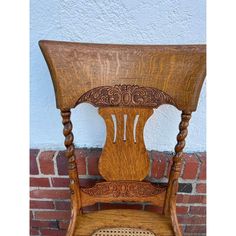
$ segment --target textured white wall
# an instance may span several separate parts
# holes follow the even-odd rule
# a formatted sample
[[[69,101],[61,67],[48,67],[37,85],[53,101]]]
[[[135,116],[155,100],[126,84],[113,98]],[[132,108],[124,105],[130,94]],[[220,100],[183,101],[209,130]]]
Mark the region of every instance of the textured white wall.
[[[37,43],[41,39],[51,39],[73,41],[105,43],[156,44],[198,44],[205,43],[205,0],[99,0],[31,0],[31,22],[30,26],[31,34],[30,46],[31,52],[30,94],[31,98],[31,148],[63,148],[62,126],[59,112],[55,107],[55,101],[53,88],[48,70]],[[159,108],[150,119],[147,124],[144,131],[146,145],[149,150],[172,151],[175,144],[175,138],[178,131],[178,125],[180,118],[180,112],[173,107],[167,105]],[[96,111],[97,109],[87,104],[82,104],[77,107],[72,118],[74,123],[75,145],[81,147],[101,147],[105,140],[105,124]],[[204,84],[198,107],[198,111],[193,114],[189,129],[189,134],[185,151],[205,151],[205,111],[206,107],[205,100],[206,93]]]

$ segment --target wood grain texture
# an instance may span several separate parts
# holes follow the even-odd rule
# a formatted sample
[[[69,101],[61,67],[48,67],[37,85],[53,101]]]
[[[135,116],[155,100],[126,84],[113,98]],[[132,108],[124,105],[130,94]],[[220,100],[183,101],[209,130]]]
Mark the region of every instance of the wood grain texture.
[[[102,151],[99,161],[99,171],[102,176],[108,181],[123,180],[137,180],[141,181],[147,176],[149,169],[150,164],[147,151],[146,150],[144,142],[143,133],[144,126],[147,120],[153,113],[153,109],[137,108],[127,108],[113,107],[115,108],[110,107],[108,108],[99,108],[99,114],[104,118],[106,125],[107,135],[106,142]],[[116,118],[116,131],[117,129],[115,140],[114,139],[114,124],[112,118],[113,114]],[[136,116],[139,116],[135,127],[134,125]],[[127,118],[125,121],[125,114]]]
[[[92,213],[85,214],[78,217],[77,226],[75,232],[75,236],[89,236],[93,234],[97,229],[115,227],[113,228],[121,227],[134,228],[138,228],[146,230],[150,230],[158,236],[173,236],[174,232],[171,223],[171,219],[168,217],[156,214],[156,213],[142,211],[136,210],[122,210],[108,210],[100,211]]]
[[[206,49],[205,45],[129,45],[95,44],[53,41],[41,40],[39,44],[48,65],[53,81],[56,97],[57,107],[61,109],[67,109],[75,107],[78,100],[83,94],[94,88],[102,86],[114,86],[118,84],[128,84],[155,88],[160,90],[172,97],[175,102],[178,109],[192,111],[196,110],[199,95],[206,72]]]
[[[95,184],[92,188],[81,188],[81,201],[82,207],[92,205],[98,202],[102,202],[106,203],[111,202],[119,202],[117,201],[124,202],[148,202],[158,206],[163,206],[165,198],[167,187],[166,185],[155,185],[155,186],[148,182],[130,181],[115,181],[111,182],[104,182]]]
[[[166,190],[166,186],[160,185],[153,185],[149,182],[129,181],[113,181],[111,182],[106,182],[96,183],[93,187],[89,188],[83,188],[80,190],[91,196],[116,198],[119,197],[146,197],[153,196],[157,195]]]
[[[76,103],[76,105],[85,102],[91,103],[92,105],[100,107],[113,107],[111,106],[118,107],[116,106],[123,107],[144,107],[157,108],[163,104],[170,104],[176,106],[174,100],[167,94],[160,90],[154,88],[146,87],[142,87],[135,85],[128,85],[122,84],[124,85],[106,86],[97,87],[89,91],[82,95]]]
[[[71,201],[71,218],[67,236],[80,236],[90,235],[97,230],[105,227],[110,228],[115,227],[148,229],[158,235],[182,235],[176,213],[176,196],[178,189],[178,180],[181,169],[182,155],[187,135],[187,129],[191,116],[191,112],[196,110],[200,92],[206,72],[206,50],[205,45],[144,45],[108,45],[50,41],[42,40],[39,44],[49,68],[54,86],[57,104],[57,108],[61,109],[62,121],[64,126],[63,133],[65,137],[66,155],[68,159],[68,170],[70,179]],[[99,160],[99,171],[107,182],[99,183],[90,188],[80,188],[75,159],[70,109],[83,102],[88,102],[99,107],[99,113],[103,118],[106,124],[107,134],[106,142]],[[143,130],[146,122],[153,112],[153,108],[157,108],[163,104],[170,104],[182,111],[181,119],[175,152],[169,178],[168,186],[162,187],[155,187],[148,183],[141,181],[147,176],[149,169],[149,161],[143,138]],[[118,202],[116,201],[139,202],[149,202],[164,208],[162,215],[143,211],[125,210],[115,210],[101,211],[89,214],[82,214],[81,208],[100,202]]]
[[[68,159],[68,172],[70,180],[70,186],[69,184],[71,195],[71,217],[69,226],[67,232],[66,236],[70,236],[74,235],[75,228],[78,214],[80,210],[81,206],[81,199],[80,194],[79,183],[77,167],[75,157],[73,140],[72,125],[70,118],[71,114],[70,110],[63,110],[65,111],[61,111],[62,121],[64,127],[63,132],[65,139],[64,143],[66,148],[66,156]]]
[[[175,233],[175,235],[180,236],[182,235],[178,222],[176,211],[176,197],[178,190],[178,179],[180,175],[181,168],[182,162],[182,158],[183,150],[185,146],[185,140],[187,136],[188,132],[187,127],[188,129],[189,122],[191,118],[191,112],[183,111],[181,115],[181,121],[179,125],[179,132],[177,136],[177,143],[175,147],[175,155],[174,155],[170,173],[169,178],[168,187],[163,210],[164,215],[170,215]]]

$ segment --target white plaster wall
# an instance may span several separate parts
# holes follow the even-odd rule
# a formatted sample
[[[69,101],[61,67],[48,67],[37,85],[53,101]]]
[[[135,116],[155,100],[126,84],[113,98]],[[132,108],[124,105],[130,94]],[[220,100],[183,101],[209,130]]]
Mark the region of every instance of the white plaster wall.
[[[63,140],[61,120],[59,112],[55,107],[55,101],[53,88],[48,70],[37,43],[41,39],[51,39],[87,42],[108,43],[151,44],[198,44],[205,43],[205,0],[96,0],[31,0],[30,47],[31,52],[30,91],[30,101],[31,117],[30,122],[31,148],[43,148],[47,149],[58,148],[63,149]],[[145,142],[148,150],[173,151],[181,113],[173,107],[167,105],[159,108],[149,120],[145,128]],[[82,104],[77,107],[72,118],[74,123],[75,145],[81,147],[102,147],[105,140],[105,126],[103,121],[96,112],[97,109],[87,104]],[[189,134],[185,151],[205,151],[205,131],[206,90],[205,83],[201,94],[197,112],[193,114],[189,129]]]

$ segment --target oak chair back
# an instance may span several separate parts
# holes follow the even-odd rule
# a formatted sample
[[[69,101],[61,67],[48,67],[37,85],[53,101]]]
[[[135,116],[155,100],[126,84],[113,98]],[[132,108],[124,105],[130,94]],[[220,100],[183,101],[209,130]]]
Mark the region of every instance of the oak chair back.
[[[127,201],[150,202],[157,205],[163,206],[163,215],[170,215],[176,235],[181,235],[176,216],[176,196],[181,165],[181,158],[187,134],[187,129],[192,112],[196,110],[200,92],[206,71],[206,52],[205,45],[168,45],[110,45],[49,41],[39,41],[39,44],[49,68],[54,86],[57,108],[61,110],[64,128],[65,144],[67,150],[66,155],[69,162],[69,171],[72,207],[72,218],[67,235],[73,235],[77,214],[82,207],[94,204],[98,202]],[[80,188],[74,152],[72,125],[70,118],[71,109],[86,101],[99,108],[99,113],[105,121],[107,132],[106,142],[99,160],[99,172],[106,181],[97,184],[90,188]],[[149,167],[149,160],[143,137],[143,131],[146,122],[153,113],[153,109],[163,104],[170,104],[182,111],[181,119],[175,152],[167,186],[159,185],[155,186],[143,180],[148,175]]]

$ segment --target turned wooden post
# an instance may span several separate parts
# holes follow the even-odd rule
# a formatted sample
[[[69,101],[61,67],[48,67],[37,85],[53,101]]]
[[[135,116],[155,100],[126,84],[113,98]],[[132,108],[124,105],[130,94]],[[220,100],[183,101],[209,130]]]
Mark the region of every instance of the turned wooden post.
[[[66,236],[83,235],[91,235],[101,229],[108,228],[119,228],[124,226],[129,228],[148,229],[155,235],[170,235],[181,236],[176,213],[176,195],[178,188],[178,178],[180,174],[182,154],[187,134],[188,123],[191,116],[191,112],[196,110],[202,85],[206,74],[206,45],[130,45],[94,44],[75,42],[66,42],[42,40],[39,44],[50,71],[54,87],[57,108],[61,110],[61,115],[63,120],[66,152],[70,182],[71,198],[71,220]],[[81,103],[86,102],[98,107],[100,115],[104,118],[107,128],[107,138],[98,165],[99,172],[106,180],[89,188],[80,188],[79,183],[74,149],[70,108],[74,108]],[[149,172],[149,162],[147,152],[143,140],[143,128],[153,109],[163,104],[171,104],[182,112],[173,162],[169,178],[169,186],[153,185],[143,180]],[[163,206],[163,215],[153,213],[145,211],[137,211],[137,214],[125,209],[106,211],[100,211],[86,215],[82,215],[82,208],[99,202],[106,203],[118,201],[127,202],[149,202],[158,206]]]
[[[62,122],[64,126],[63,133],[65,137],[64,146],[65,144],[66,150],[66,156],[68,159],[68,172],[70,180],[70,184],[69,184],[71,195],[71,219],[69,227],[66,236],[72,236],[74,233],[75,226],[77,217],[77,215],[81,207],[81,203],[79,187],[79,183],[78,174],[75,156],[74,151],[73,136],[72,129],[73,128],[72,123],[70,119],[71,114],[70,110],[62,110],[61,113],[62,118]]]
[[[176,194],[178,190],[178,179],[180,174],[182,162],[182,158],[183,150],[185,146],[185,139],[187,136],[188,132],[187,128],[189,124],[189,121],[191,117],[191,112],[187,112],[183,111],[181,115],[181,121],[179,125],[179,132],[177,136],[177,143],[175,147],[175,154],[173,158],[173,161],[170,174],[169,176],[169,180],[167,194],[164,207],[164,214],[166,215],[170,214],[170,208],[171,202],[177,201],[176,200]]]
[[[183,150],[185,146],[185,140],[187,136],[188,132],[187,128],[188,128],[190,117],[191,119],[191,112],[183,111],[182,112],[181,117],[181,121],[179,125],[179,132],[177,136],[177,143],[175,147],[175,154],[173,158],[173,161],[170,174],[169,176],[169,180],[168,187],[165,200],[164,208],[163,210],[165,215],[170,215],[174,231],[176,236],[182,236],[182,235],[178,222],[176,211],[176,197],[178,189],[178,177],[179,179],[182,163],[182,158]]]

